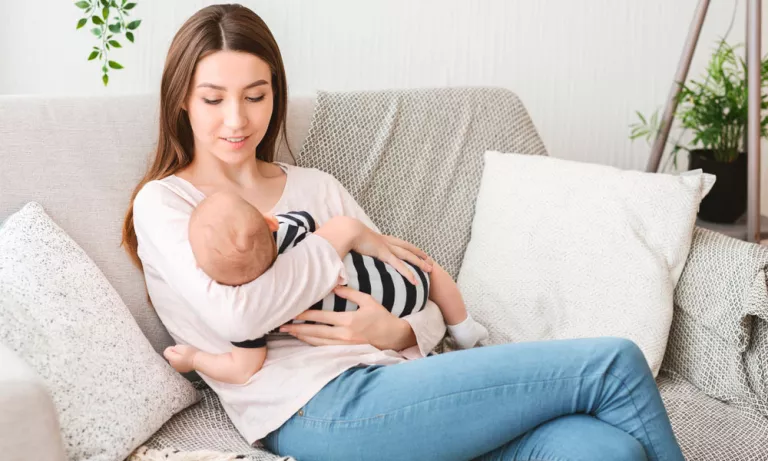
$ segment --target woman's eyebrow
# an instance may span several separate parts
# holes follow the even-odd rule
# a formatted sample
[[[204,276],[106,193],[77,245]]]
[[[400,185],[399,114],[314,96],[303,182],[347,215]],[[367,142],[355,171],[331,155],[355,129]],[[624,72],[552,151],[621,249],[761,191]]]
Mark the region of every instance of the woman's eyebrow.
[[[198,85],[197,88],[205,87],[214,89],[219,90],[226,91],[226,88],[221,86],[210,83],[205,82]],[[244,87],[244,89],[249,89],[254,87],[268,84],[268,82],[262,79],[254,82]]]

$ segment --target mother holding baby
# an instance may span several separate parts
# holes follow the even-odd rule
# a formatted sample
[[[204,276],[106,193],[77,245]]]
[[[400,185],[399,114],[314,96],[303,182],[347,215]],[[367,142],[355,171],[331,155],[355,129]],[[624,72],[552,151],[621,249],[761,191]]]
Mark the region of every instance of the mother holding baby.
[[[161,85],[159,141],[154,161],[134,192],[124,226],[123,244],[143,272],[153,307],[178,345],[164,354],[179,371],[197,370],[219,397],[230,418],[248,442],[303,461],[369,459],[396,460],[683,460],[650,369],[638,347],[627,339],[605,338],[509,344],[471,348],[485,332],[466,313],[453,281],[422,251],[394,237],[383,236],[337,179],[321,171],[273,162],[280,134],[285,134],[287,83],[280,51],[268,27],[253,11],[238,5],[213,5],[196,12],[175,35],[164,66]],[[433,291],[419,309],[398,312],[369,294],[350,288],[349,254],[374,258],[413,281],[412,273],[429,274],[425,284]],[[305,236],[288,251],[266,255],[262,266],[233,284],[212,273],[216,267],[237,278],[230,270],[260,240],[259,249],[270,248],[257,233],[277,230],[273,216],[297,211],[312,217]],[[249,371],[233,351],[263,337],[266,344],[259,364]],[[428,357],[447,330],[465,349]],[[308,309],[329,297],[357,304],[358,310]],[[200,203],[220,202],[200,218],[201,227],[190,226],[190,219]],[[223,210],[229,213],[224,221],[215,216]],[[313,322],[285,325],[293,319]]]

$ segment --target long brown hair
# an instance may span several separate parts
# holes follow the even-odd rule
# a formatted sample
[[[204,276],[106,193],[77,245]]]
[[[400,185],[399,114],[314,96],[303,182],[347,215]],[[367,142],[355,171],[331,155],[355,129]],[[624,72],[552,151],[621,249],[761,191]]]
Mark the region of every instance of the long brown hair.
[[[124,222],[122,234],[122,244],[136,266],[142,267],[137,251],[137,241],[133,219],[133,206],[136,195],[147,182],[169,176],[188,166],[192,162],[194,149],[193,135],[187,112],[182,108],[198,61],[211,53],[222,50],[247,52],[260,58],[270,66],[274,99],[271,120],[264,136],[257,147],[255,154],[258,159],[272,163],[276,152],[280,135],[285,136],[285,123],[287,104],[287,86],[285,72],[280,50],[269,28],[259,16],[251,10],[238,4],[225,5],[214,5],[201,9],[186,21],[176,34],[171,44],[165,63],[161,82],[158,144],[154,158],[149,169],[133,191]]]

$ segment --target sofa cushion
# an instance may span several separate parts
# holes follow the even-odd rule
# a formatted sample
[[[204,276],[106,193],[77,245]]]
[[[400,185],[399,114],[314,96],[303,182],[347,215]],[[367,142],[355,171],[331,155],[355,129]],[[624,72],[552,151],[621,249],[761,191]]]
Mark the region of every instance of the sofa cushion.
[[[174,414],[196,402],[199,396],[193,386],[173,369],[154,351],[117,293],[94,263],[70,237],[48,217],[39,204],[30,203],[7,219],[0,233],[0,340],[30,366],[43,379],[58,414],[67,458],[75,460],[116,460],[125,458]]]
[[[545,157],[487,152],[472,228],[472,234],[459,275],[458,284],[471,315],[489,328],[491,343],[512,342],[603,336],[614,336],[632,339],[642,349],[654,373],[658,373],[665,350],[673,309],[672,294],[687,258],[699,203],[714,182],[714,177],[697,171],[684,175],[654,174],[622,170],[608,166]]]
[[[336,93],[320,92],[308,137],[296,160],[299,165],[321,169],[335,176],[359,203],[383,233],[400,237],[423,249],[455,278],[469,238],[475,200],[481,177],[484,151],[488,149],[511,150],[528,154],[546,155],[545,149],[524,106],[514,93],[500,88],[450,88]]]

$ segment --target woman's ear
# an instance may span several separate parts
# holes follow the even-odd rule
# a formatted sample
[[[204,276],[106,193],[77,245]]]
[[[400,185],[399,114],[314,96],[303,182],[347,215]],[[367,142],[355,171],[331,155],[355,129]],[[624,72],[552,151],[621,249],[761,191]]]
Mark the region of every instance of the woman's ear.
[[[279,223],[275,216],[273,215],[268,214],[264,214],[264,218],[268,225],[270,231],[272,232],[276,232],[279,228]]]

